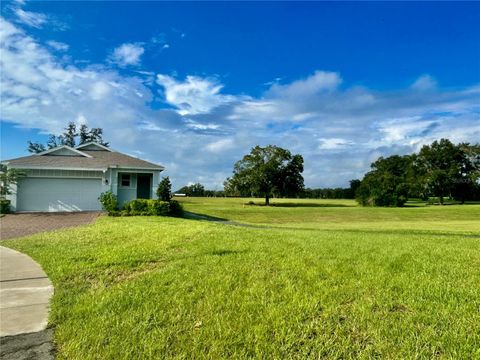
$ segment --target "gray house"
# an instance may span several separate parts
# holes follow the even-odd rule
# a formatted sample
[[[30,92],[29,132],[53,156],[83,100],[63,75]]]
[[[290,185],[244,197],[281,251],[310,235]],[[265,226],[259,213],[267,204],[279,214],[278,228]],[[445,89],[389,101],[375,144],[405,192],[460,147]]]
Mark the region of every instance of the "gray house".
[[[12,195],[8,195],[11,202],[11,210],[16,212],[29,211],[62,212],[101,210],[98,198],[102,192],[111,191],[116,195],[120,204],[133,199],[142,198],[148,199],[156,197],[156,189],[159,183],[160,173],[165,167],[118,152],[99,144],[91,142],[73,148],[68,146],[60,146],[34,155],[3,161],[8,167],[22,170],[26,176],[20,179]]]

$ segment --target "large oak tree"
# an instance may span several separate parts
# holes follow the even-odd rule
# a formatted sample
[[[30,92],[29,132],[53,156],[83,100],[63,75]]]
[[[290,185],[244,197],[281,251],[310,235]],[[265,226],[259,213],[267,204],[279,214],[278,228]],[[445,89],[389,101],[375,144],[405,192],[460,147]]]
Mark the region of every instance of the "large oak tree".
[[[265,204],[269,205],[270,197],[274,195],[285,196],[295,196],[301,192],[304,188],[304,180],[301,174],[303,171],[303,158],[300,154],[292,155],[290,151],[276,146],[270,145],[265,147],[261,147],[257,145],[250,152],[234,165],[233,177],[227,179],[225,183],[225,190],[232,193],[255,195],[260,195],[265,197]]]

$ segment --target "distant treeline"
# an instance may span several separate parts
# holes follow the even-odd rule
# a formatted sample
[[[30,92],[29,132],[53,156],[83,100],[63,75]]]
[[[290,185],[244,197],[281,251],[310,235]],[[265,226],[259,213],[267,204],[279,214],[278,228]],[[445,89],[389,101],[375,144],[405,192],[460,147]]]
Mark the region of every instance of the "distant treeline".
[[[299,195],[300,198],[323,199],[354,199],[355,197],[356,191],[360,185],[361,181],[359,180],[350,180],[350,188],[319,188],[315,189],[307,188]]]
[[[222,190],[219,191],[215,190],[207,190],[203,185],[199,183],[196,183],[191,185],[182,187],[175,192],[175,194],[182,194],[186,196],[193,197],[225,197],[226,195],[224,191]]]
[[[360,180],[350,180],[350,188],[321,188],[315,189],[307,188],[297,195],[297,198],[326,199],[354,199],[356,190],[360,185]],[[201,183],[197,183],[188,186],[184,186],[175,192],[177,194],[183,194],[190,197],[256,197],[261,195],[249,193],[238,193],[232,194],[223,190],[207,190]],[[274,197],[279,197],[278,195],[274,195]]]
[[[325,199],[355,199],[363,206],[403,206],[410,197],[427,201],[435,196],[442,205],[445,198],[455,200],[460,202],[480,200],[480,144],[473,145],[466,143],[454,144],[447,139],[442,139],[422,147],[418,153],[403,156],[395,155],[386,158],[381,157],[371,164],[371,170],[365,174],[362,180],[350,180],[350,188],[319,188],[315,189],[307,188],[302,189],[293,197],[300,198]],[[176,192],[187,196],[226,197],[262,197],[263,193],[256,193],[241,187],[234,187],[226,186],[223,191],[206,190],[202,184],[197,183],[180,189]],[[282,197],[280,193],[273,190],[272,197]]]

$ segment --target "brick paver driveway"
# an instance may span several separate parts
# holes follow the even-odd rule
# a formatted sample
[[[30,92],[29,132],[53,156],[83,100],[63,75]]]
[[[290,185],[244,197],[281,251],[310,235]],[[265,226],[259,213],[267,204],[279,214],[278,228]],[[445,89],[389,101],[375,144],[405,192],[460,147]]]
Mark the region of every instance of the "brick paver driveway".
[[[82,225],[91,223],[102,213],[98,212],[80,212],[78,213],[37,213],[9,214],[1,218],[0,219],[0,239],[4,240],[24,236],[40,232],[49,231],[57,229]]]

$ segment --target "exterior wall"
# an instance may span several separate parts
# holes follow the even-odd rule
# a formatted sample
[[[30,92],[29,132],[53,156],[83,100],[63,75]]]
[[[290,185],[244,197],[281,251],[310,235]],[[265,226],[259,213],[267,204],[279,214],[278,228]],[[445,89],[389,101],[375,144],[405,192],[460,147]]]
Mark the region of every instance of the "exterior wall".
[[[119,171],[117,175],[117,193],[118,191],[117,197],[120,207],[126,202],[133,200],[137,198],[137,178],[135,173]],[[121,183],[121,174],[130,174],[130,187],[123,187]]]
[[[120,207],[126,202],[133,200],[137,198],[137,174],[152,174],[151,199],[157,199],[156,192],[160,178],[160,171],[147,171],[132,169],[111,169],[112,183],[112,191],[117,197]],[[127,188],[121,186],[120,179],[121,174],[131,174],[131,186]]]

